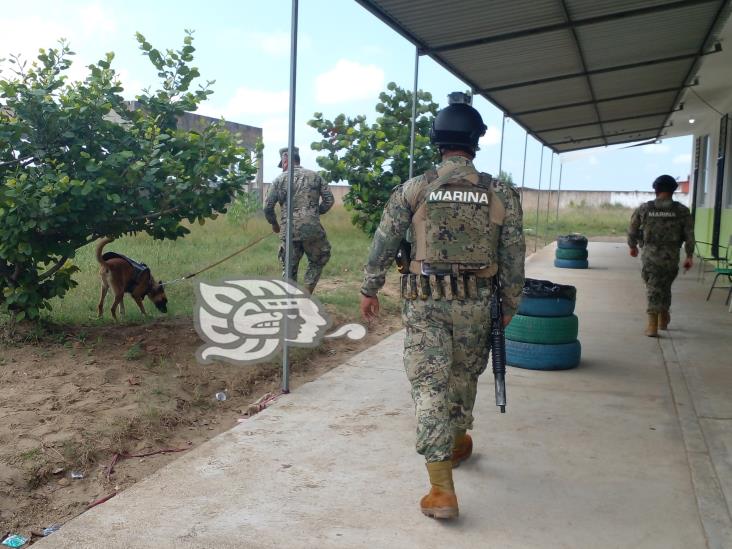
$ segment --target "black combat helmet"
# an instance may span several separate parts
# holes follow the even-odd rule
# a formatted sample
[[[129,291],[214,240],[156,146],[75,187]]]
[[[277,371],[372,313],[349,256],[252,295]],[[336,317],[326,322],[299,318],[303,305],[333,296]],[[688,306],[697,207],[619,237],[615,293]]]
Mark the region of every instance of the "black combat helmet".
[[[677,189],[678,185],[677,181],[672,176],[668,175],[662,175],[657,177],[653,183],[653,189],[657,192],[669,192],[673,193]]]
[[[458,92],[454,92],[448,95],[449,103],[448,107],[440,110],[433,121],[430,133],[430,139],[432,143],[441,146],[450,146],[467,147],[477,151],[479,138],[484,135],[487,129],[479,112],[471,106],[471,96]]]

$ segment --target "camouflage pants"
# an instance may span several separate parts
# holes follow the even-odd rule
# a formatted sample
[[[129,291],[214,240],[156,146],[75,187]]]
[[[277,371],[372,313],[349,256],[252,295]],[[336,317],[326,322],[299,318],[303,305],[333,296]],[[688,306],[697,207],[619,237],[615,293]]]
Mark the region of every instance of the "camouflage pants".
[[[404,363],[415,405],[417,424],[416,451],[425,456],[427,462],[443,461],[451,458],[452,453],[454,430],[470,430],[473,425],[473,409],[476,397],[478,377],[485,371],[488,362],[490,339],[490,289],[480,289],[480,298],[475,300],[404,300],[402,316],[406,329],[404,348]]]
[[[646,285],[647,293],[647,313],[657,313],[670,310],[671,304],[671,286],[678,274],[679,268],[679,249],[672,250],[656,249],[644,249],[642,260],[642,277]]]
[[[284,278],[297,282],[299,264],[303,256],[306,255],[308,263],[306,272],[304,276],[304,284],[307,286],[315,286],[320,278],[323,268],[330,259],[331,251],[331,245],[323,232],[322,237],[316,238],[292,241],[290,273],[289,277],[286,276],[285,262],[285,245],[282,241],[278,254]]]

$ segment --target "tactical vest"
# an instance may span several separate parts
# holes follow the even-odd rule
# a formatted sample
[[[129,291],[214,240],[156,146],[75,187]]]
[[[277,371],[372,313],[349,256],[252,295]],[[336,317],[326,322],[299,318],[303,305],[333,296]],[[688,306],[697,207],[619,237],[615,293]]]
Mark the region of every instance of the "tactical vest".
[[[673,201],[669,208],[659,208],[654,200],[647,202],[648,209],[646,211],[641,224],[644,245],[659,246],[679,246],[683,240],[683,229],[684,223],[683,214]]]
[[[497,272],[497,252],[498,240],[505,215],[503,204],[494,196],[492,179],[488,175],[475,172],[463,174],[448,170],[440,176],[435,170],[425,174],[427,183],[418,196],[414,209],[411,228],[412,252],[410,271],[414,273],[437,274],[472,272],[481,277],[491,277]]]

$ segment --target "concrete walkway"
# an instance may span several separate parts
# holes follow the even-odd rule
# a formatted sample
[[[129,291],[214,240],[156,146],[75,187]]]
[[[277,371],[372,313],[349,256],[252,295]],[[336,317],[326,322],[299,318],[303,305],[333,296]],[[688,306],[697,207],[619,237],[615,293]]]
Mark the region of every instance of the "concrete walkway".
[[[493,403],[492,374],[481,379],[475,432],[476,454],[455,473],[461,509],[461,519],[450,524],[423,518],[416,505],[428,487],[423,462],[413,451],[414,422],[408,384],[401,367],[401,332],[285,398],[247,422],[197,448],[115,498],[72,521],[35,547],[325,548],[677,548],[732,547],[728,501],[732,501],[732,323],[721,290],[709,304],[704,302],[705,287],[686,274],[676,284],[671,332],[661,340],[644,338],[644,294],[637,261],[628,257],[624,244],[591,243],[589,271],[562,270],[552,267],[553,248],[543,249],[527,263],[528,275],[576,285],[583,357],[580,368],[559,373],[509,369],[508,413],[500,416]]]

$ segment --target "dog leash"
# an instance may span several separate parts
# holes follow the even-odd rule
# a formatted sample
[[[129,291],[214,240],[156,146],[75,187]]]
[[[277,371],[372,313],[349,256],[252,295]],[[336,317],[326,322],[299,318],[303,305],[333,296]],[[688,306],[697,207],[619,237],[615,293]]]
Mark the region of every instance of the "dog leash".
[[[268,233],[256,239],[244,247],[227,256],[222,259],[199,270],[168,282],[162,283],[162,286],[169,286],[192,278],[225,262],[239,254],[244,252],[275,233]]]

